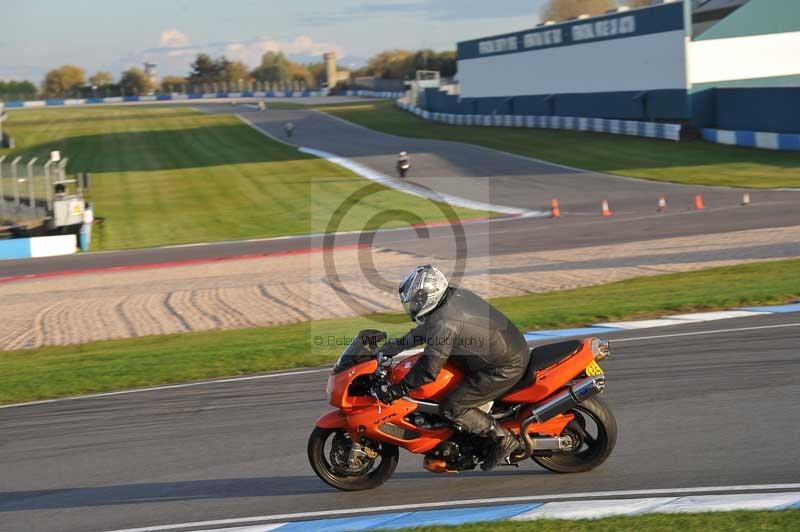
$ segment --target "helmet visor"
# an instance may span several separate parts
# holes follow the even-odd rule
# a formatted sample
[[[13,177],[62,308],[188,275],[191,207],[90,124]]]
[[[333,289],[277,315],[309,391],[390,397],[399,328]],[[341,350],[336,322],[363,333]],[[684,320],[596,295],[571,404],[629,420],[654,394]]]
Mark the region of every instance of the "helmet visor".
[[[406,299],[407,298],[401,298],[402,304],[404,310],[409,316],[413,318],[412,313],[412,305],[411,301]]]

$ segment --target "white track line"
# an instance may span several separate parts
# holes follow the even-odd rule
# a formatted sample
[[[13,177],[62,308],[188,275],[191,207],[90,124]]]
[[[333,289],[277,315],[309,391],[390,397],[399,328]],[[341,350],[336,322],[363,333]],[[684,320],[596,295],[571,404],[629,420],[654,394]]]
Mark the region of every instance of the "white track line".
[[[61,402],[104,397],[174,389],[198,386],[221,384],[236,382],[294,376],[299,375],[326,372],[330,371],[330,367],[251,376],[239,377],[151,387],[70,397],[4,405],[0,405],[0,409],[4,409],[45,404],[59,403]],[[783,324],[702,331],[648,336],[629,338],[613,339],[613,343],[619,343],[664,338],[701,335],[743,331],[760,330],[800,326],[800,323]]]
[[[324,368],[260,375],[212,380],[151,387],[101,393],[79,396],[5,405],[0,405],[0,409],[47,404],[78,400],[131,394],[199,386],[220,384],[245,381],[266,379],[307,374],[326,372],[330,372],[331,366]]]
[[[272,140],[297,149],[302,153],[311,155],[342,167],[364,178],[392,189],[433,201],[441,201],[454,206],[517,216],[532,217],[545,217],[550,216],[548,212],[525,209],[492,204],[428,190],[403,181],[398,181],[354,160],[321,150],[297,145],[279,138],[260,128],[244,116],[236,115],[243,122]]]
[[[389,188],[429,200],[443,202],[453,206],[517,216],[542,218],[549,217],[549,212],[537,211],[482,202],[442,193],[405,181],[392,178],[354,160],[321,150],[305,147],[299,147],[300,152],[316,156],[346,169],[364,178]]]
[[[792,323],[788,324],[783,324],[760,326],[713,330],[709,331],[701,331],[681,333],[677,333],[630,338],[616,339],[612,342],[617,343],[664,338],[702,335],[713,334],[718,334],[730,332],[735,332],[757,330],[792,327],[800,326],[800,323]]]
[[[368,507],[269,515],[226,519],[116,530],[111,532],[156,532],[186,528],[249,523],[282,520],[290,520],[334,516],[343,516],[357,514],[463,506],[525,502],[533,502],[582,498],[599,498],[702,493],[753,492],[782,490],[800,490],[800,483],[780,484],[698,487],[669,489],[629,490],[556,494],[476,499]]]

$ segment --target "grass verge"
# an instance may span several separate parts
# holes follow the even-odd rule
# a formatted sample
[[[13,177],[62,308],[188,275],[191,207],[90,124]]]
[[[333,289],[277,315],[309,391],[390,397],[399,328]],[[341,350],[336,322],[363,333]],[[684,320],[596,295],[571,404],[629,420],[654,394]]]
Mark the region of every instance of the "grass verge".
[[[530,521],[504,521],[472,524],[456,526],[435,526],[408,528],[401,530],[420,532],[482,532],[486,531],[507,532],[607,532],[628,531],[649,532],[671,532],[677,530],[693,530],[737,532],[766,531],[786,531],[797,530],[800,525],[800,510],[786,510],[782,511],[746,511],[681,514],[654,514],[585,520],[555,520],[545,519]]]
[[[10,403],[186,381],[316,365],[331,362],[343,348],[332,339],[354,334],[362,328],[387,328],[392,335],[408,330],[406,324],[385,327],[368,317],[309,322],[265,328],[205,332],[98,342],[79,346],[61,346],[0,353],[0,403]],[[494,299],[493,303],[525,330],[583,325],[609,320],[642,318],[672,313],[718,309],[749,305],[782,303],[800,297],[800,260],[788,260],[710,269],[702,271],[632,279],[605,285],[551,293]],[[316,337],[323,338],[320,346]]]
[[[572,131],[454,126],[427,121],[395,107],[392,101],[382,101],[316,107],[318,109],[352,122],[375,130],[400,136],[464,142],[580,168],[624,176],[679,183],[758,188],[800,187],[800,152],[780,152],[728,146],[704,142],[676,142],[643,138]]]
[[[95,214],[104,219],[94,232],[93,249],[101,250],[288,235],[324,231],[335,208],[369,182],[340,167],[264,137],[232,115],[203,114],[183,107],[116,107],[11,111],[6,127],[18,141],[16,150],[0,150],[0,154],[34,156],[46,161],[51,150],[60,150],[70,160],[68,172],[92,172],[91,200],[95,203]],[[375,215],[390,209],[410,210],[423,220],[442,220],[446,217],[434,202],[387,189],[363,199],[345,218],[338,230],[355,230],[376,228]],[[454,209],[458,215],[469,218],[488,214],[464,209]]]

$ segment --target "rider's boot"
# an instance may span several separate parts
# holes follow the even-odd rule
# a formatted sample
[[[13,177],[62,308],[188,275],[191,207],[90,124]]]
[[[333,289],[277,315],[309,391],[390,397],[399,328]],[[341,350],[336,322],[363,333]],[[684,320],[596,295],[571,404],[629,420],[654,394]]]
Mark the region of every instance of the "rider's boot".
[[[494,425],[490,435],[494,440],[495,444],[480,467],[485,471],[489,471],[504,463],[507,463],[507,460],[521,445],[518,439],[513,434],[494,421]]]

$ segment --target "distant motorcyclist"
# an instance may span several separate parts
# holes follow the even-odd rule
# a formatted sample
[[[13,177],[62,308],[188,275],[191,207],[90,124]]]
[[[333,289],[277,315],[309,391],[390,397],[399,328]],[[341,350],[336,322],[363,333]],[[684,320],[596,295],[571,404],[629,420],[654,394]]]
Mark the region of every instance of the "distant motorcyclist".
[[[406,151],[401,151],[398,157],[397,164],[397,170],[400,177],[404,178],[410,168],[410,159]]]
[[[464,370],[465,378],[461,385],[441,401],[440,410],[444,417],[465,431],[494,439],[494,445],[481,467],[485,470],[492,469],[505,461],[520,445],[519,440],[479,407],[498,398],[518,383],[529,363],[530,353],[526,340],[514,324],[504,315],[476,294],[466,289],[450,287],[445,275],[433,266],[428,265],[418,267],[406,276],[399,288],[400,298],[407,313],[419,325],[402,338],[386,342],[381,349],[385,355],[392,356],[417,345],[426,345],[423,354],[401,382],[385,384],[374,390],[379,400],[388,404],[406,395],[412,390],[435,380],[446,361],[450,359]]]
[[[288,138],[292,138],[295,127],[293,123],[289,122],[287,122],[284,127],[284,129],[285,133]]]

